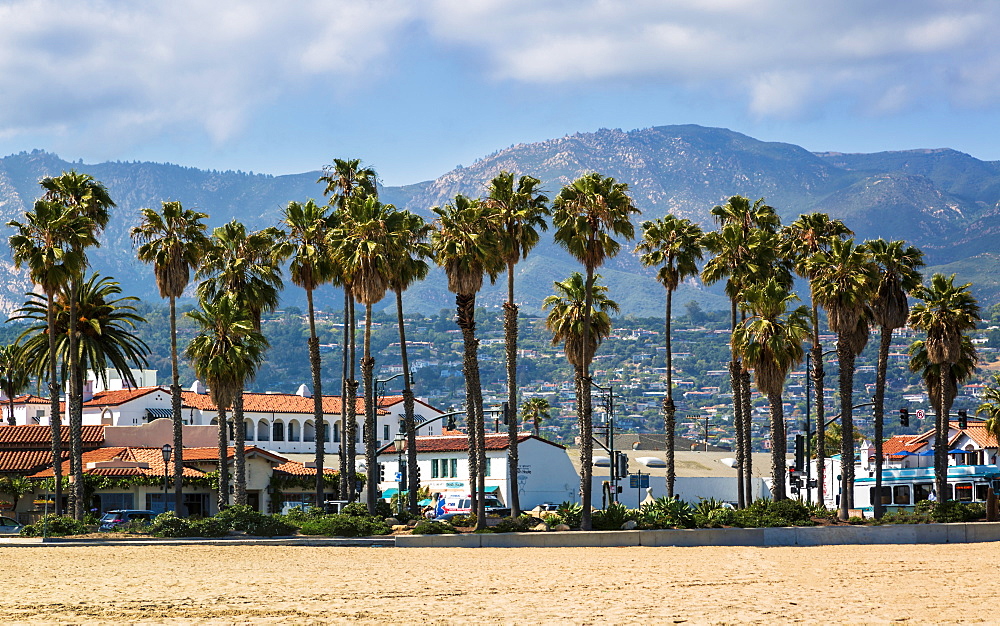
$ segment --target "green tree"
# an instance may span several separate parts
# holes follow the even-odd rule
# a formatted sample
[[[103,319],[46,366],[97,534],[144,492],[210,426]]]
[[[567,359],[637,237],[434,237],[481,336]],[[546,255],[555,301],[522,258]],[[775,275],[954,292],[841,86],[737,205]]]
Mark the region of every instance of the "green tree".
[[[746,309],[752,312],[752,316],[738,325],[733,336],[734,345],[746,364],[753,370],[756,385],[768,399],[770,410],[771,432],[772,477],[771,498],[776,501],[785,498],[787,444],[782,401],[782,393],[790,369],[804,359],[803,341],[809,336],[809,311],[804,305],[789,311],[789,304],[799,299],[774,277],[764,283],[747,287],[744,293]]]
[[[872,317],[881,330],[874,401],[875,479],[875,494],[881,494],[883,462],[883,447],[884,405],[889,349],[891,345],[893,329],[905,327],[909,311],[907,297],[921,282],[921,276],[917,268],[923,266],[923,253],[918,249],[899,240],[888,242],[882,238],[864,243],[878,271],[878,284],[871,302]],[[884,512],[881,496],[874,501],[874,515],[878,520]]]
[[[291,257],[289,268],[291,281],[306,291],[309,329],[308,349],[313,386],[313,415],[317,430],[321,435],[326,429],[323,409],[322,364],[316,327],[313,293],[320,286],[330,281],[334,273],[334,269],[328,237],[331,224],[330,210],[328,206],[318,206],[311,198],[305,204],[293,201],[286,206],[283,216],[283,225],[288,229],[287,240],[283,236],[277,244],[276,256],[283,258]],[[318,436],[315,443],[316,491],[316,506],[324,506],[324,485],[325,437]]]
[[[495,211],[494,217],[507,270],[508,284],[507,300],[504,304],[504,325],[508,399],[507,397],[508,414],[505,418],[508,426],[508,475],[512,485],[517,485],[518,461],[518,423],[515,417],[518,413],[517,382],[518,309],[514,297],[514,269],[517,262],[524,258],[537,244],[540,238],[538,230],[547,230],[548,198],[539,189],[541,180],[531,176],[521,176],[515,184],[514,173],[502,172],[491,180],[484,204]],[[517,488],[511,488],[511,515],[515,517],[521,515]]]
[[[540,425],[550,418],[550,405],[547,399],[539,397],[527,399],[521,406],[521,418],[522,422],[530,422],[534,431],[536,437],[540,436]]]
[[[583,176],[561,189],[554,202],[553,222],[555,227],[555,241],[581,263],[586,269],[585,301],[582,346],[596,345],[590,341],[592,304],[595,270],[608,259],[617,255],[622,245],[613,236],[631,240],[635,235],[630,215],[639,213],[628,193],[627,185],[596,173]],[[581,529],[591,530],[592,474],[592,409],[589,368],[594,356],[592,352],[585,352],[577,372],[577,408],[581,442],[581,495],[583,510]]]
[[[947,480],[948,421],[950,386],[957,375],[956,366],[963,357],[963,342],[967,332],[975,329],[979,319],[979,307],[970,290],[971,282],[957,287],[954,283],[955,274],[948,277],[935,273],[928,285],[919,285],[913,293],[921,302],[912,307],[908,322],[910,326],[926,333],[925,347],[928,365],[938,366],[939,392],[935,404],[935,441],[934,454],[936,491],[943,497]]]
[[[62,415],[59,406],[60,382],[57,363],[55,328],[55,296],[70,283],[72,277],[84,269],[86,261],[83,249],[96,243],[93,221],[71,210],[61,203],[42,199],[35,202],[33,211],[26,213],[24,222],[11,221],[7,224],[18,231],[8,239],[15,267],[26,267],[32,281],[41,288],[46,298],[47,339],[49,346],[48,380],[50,404],[49,417],[51,427],[54,481],[55,512],[60,515],[62,507],[61,467],[62,463],[61,436]]]
[[[16,396],[25,392],[30,384],[30,373],[24,358],[22,346],[16,343],[0,346],[0,390],[7,397],[9,411],[7,421],[10,426],[16,425],[16,420],[14,414],[14,400]]]
[[[143,221],[131,230],[132,241],[139,246],[137,256],[140,261],[153,264],[154,273],[160,296],[169,300],[171,377],[171,401],[173,428],[174,488],[175,510],[178,515],[183,515],[183,494],[182,490],[183,462],[183,421],[181,411],[181,389],[179,378],[177,335],[176,299],[182,295],[189,283],[191,272],[198,267],[202,253],[207,245],[206,226],[202,221],[209,215],[189,209],[184,209],[179,201],[161,202],[162,212],[149,208],[140,209]]]
[[[201,309],[185,313],[199,325],[200,331],[189,344],[185,354],[192,363],[196,376],[205,382],[218,412],[219,439],[218,502],[220,509],[228,505],[229,468],[228,463],[228,440],[226,412],[232,407],[247,380],[252,379],[262,361],[267,342],[263,335],[257,330],[253,312],[249,310],[244,299],[223,291],[218,297],[201,301]],[[238,434],[245,427],[241,421],[237,421],[235,430]],[[237,436],[237,455],[242,437]]]
[[[642,223],[643,238],[635,250],[641,254],[640,261],[643,265],[658,267],[657,280],[666,287],[665,338],[666,362],[666,395],[663,401],[665,435],[667,496],[672,498],[674,494],[675,474],[674,443],[676,424],[676,406],[673,399],[673,362],[671,340],[672,296],[684,278],[698,276],[698,262],[702,257],[701,241],[703,233],[700,227],[689,220],[670,215],[660,219]]]
[[[982,401],[976,411],[976,415],[985,415],[984,428],[1000,446],[1000,374],[993,374],[992,383],[985,386],[981,397]],[[998,499],[993,489],[989,489],[987,499],[987,521],[998,521]]]

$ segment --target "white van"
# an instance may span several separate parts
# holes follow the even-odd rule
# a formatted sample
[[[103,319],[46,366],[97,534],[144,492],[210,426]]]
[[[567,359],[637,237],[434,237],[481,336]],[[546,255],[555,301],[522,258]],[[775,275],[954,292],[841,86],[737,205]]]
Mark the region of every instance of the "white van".
[[[444,495],[445,499],[443,510],[444,514],[467,514],[472,512],[471,507],[471,494],[462,495],[457,494]],[[503,504],[493,495],[485,495],[485,508],[488,513],[497,509],[504,510]],[[507,513],[509,516],[509,509]]]

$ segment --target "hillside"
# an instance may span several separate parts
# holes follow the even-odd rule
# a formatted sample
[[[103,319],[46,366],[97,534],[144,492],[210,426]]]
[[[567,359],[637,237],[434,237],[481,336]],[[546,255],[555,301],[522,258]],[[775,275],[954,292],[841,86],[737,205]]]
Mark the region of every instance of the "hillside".
[[[581,174],[595,170],[629,184],[643,220],[673,212],[712,227],[709,210],[733,194],[766,198],[787,223],[803,212],[821,210],[844,219],[860,237],[904,238],[926,250],[930,265],[955,269],[963,279],[976,281],[978,295],[988,304],[1000,299],[1000,246],[993,234],[1000,231],[1000,165],[951,150],[917,150],[863,155],[831,153],[815,154],[792,144],[765,142],[724,129],[685,125],[627,131],[603,129],[536,143],[511,146],[430,181],[382,189],[383,200],[428,216],[432,207],[446,202],[456,194],[479,195],[496,172],[507,170],[539,176],[550,196]],[[263,174],[209,171],[156,163],[69,163],[50,153],[38,151],[0,158],[0,219],[16,219],[38,196],[37,179],[73,168],[90,173],[107,185],[118,206],[100,249],[91,254],[94,268],[119,278],[127,292],[149,299],[157,298],[150,269],[135,262],[127,230],[138,222],[138,209],[172,199],[210,214],[213,227],[236,217],[254,228],[276,223],[287,201],[322,197],[317,172],[275,177]],[[664,292],[632,254],[624,253],[600,270],[626,315],[660,316]],[[527,311],[535,312],[554,280],[563,278],[578,266],[546,237],[519,270],[519,298]],[[407,294],[408,306],[429,314],[454,305],[439,272]],[[0,264],[9,270],[0,282],[0,306],[7,309],[23,300],[22,294],[29,286],[22,273],[12,271],[7,248],[0,249]],[[725,306],[720,291],[689,284],[676,296],[681,303],[697,299],[706,310]],[[487,286],[479,300],[484,307],[499,306],[503,285]],[[318,295],[319,307],[337,307],[341,297],[333,288],[324,288]],[[299,289],[288,288],[284,297],[296,305],[303,299]]]

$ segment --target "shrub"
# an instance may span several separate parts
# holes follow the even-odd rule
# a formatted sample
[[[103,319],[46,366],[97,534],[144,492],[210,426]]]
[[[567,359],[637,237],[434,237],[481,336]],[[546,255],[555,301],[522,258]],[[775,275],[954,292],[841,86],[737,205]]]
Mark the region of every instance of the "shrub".
[[[582,521],[583,508],[581,504],[565,501],[558,506],[557,513],[560,518],[561,522],[567,525],[571,528],[579,528]]]
[[[284,521],[298,528],[307,521],[311,519],[315,519],[323,516],[324,512],[321,508],[313,506],[307,509],[295,508],[291,509],[284,517]]]
[[[641,505],[639,512],[639,521],[643,528],[653,529],[674,528],[693,528],[695,524],[695,509],[685,502],[674,498],[660,497],[651,502]]]
[[[85,524],[70,517],[49,514],[34,524],[30,524],[23,527],[20,532],[20,535],[26,537],[38,537],[43,536],[43,530],[45,535],[50,536],[63,536],[85,534],[87,531]]]
[[[969,507],[960,502],[954,501],[938,502],[931,510],[931,516],[934,521],[940,523],[950,523],[971,521],[978,518],[978,515],[972,512]]]
[[[251,535],[268,537],[294,534],[295,526],[283,520],[281,516],[269,516],[244,505],[231,507],[219,513],[215,518],[231,529]]]
[[[173,512],[169,511],[156,516],[148,527],[148,531],[158,537],[187,537],[194,536],[192,532],[192,525],[189,519],[177,517]]]
[[[597,530],[619,530],[625,522],[636,518],[638,512],[630,510],[620,502],[612,502],[603,510],[595,511],[592,520],[593,528]]]
[[[316,535],[350,537],[390,534],[391,530],[383,520],[375,517],[365,517],[340,514],[333,514],[321,518],[310,520],[303,524],[300,532],[305,535]]]
[[[477,522],[475,514],[460,514],[452,517],[450,522],[453,527],[474,527]]]
[[[344,506],[341,511],[342,515],[357,517],[369,517],[367,505],[361,502],[356,502]],[[375,516],[384,518],[393,516],[393,512],[389,504],[382,500],[376,500],[375,509]]]
[[[458,532],[452,525],[446,522],[429,520],[425,520],[418,523],[412,530],[413,534],[431,535],[432,534],[454,534]]]
[[[149,533],[150,531],[151,522],[141,519],[133,519],[126,523],[115,526],[111,528],[111,532],[122,533]]]
[[[933,521],[929,514],[925,513],[919,513],[914,511],[900,510],[894,513],[887,513],[880,519],[875,521],[876,524],[917,524],[930,523]]]
[[[228,525],[224,521],[212,517],[203,519],[191,521],[190,536],[203,537],[220,537],[224,536],[228,533],[229,529]]]
[[[524,515],[517,517],[507,517],[503,518],[495,525],[486,530],[488,532],[498,533],[515,532],[526,532],[530,530],[538,524],[538,520],[532,516]]]
[[[735,511],[732,520],[732,525],[742,527],[770,527],[793,526],[809,526],[815,524],[811,519],[811,510],[799,501],[795,500],[783,500],[775,502],[763,497],[755,501],[745,509]]]

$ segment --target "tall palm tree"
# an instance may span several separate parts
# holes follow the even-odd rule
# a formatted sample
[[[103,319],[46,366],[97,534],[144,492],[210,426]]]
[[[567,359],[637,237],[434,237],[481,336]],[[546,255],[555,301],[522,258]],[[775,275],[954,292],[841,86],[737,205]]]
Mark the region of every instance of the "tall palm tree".
[[[435,260],[445,271],[448,281],[448,289],[456,295],[457,323],[463,334],[463,370],[466,386],[469,441],[470,483],[473,507],[479,528],[484,525],[485,455],[485,432],[478,358],[478,340],[475,333],[475,299],[487,273],[494,279],[502,271],[504,259],[498,254],[499,236],[493,227],[492,211],[477,200],[459,194],[450,204],[432,209],[437,216],[431,239]]]
[[[597,346],[590,341],[593,287],[595,270],[609,258],[616,256],[622,246],[613,236],[631,240],[635,235],[630,215],[639,213],[628,193],[628,186],[595,172],[583,176],[561,189],[554,202],[553,222],[556,228],[555,241],[585,266],[586,273],[585,301],[582,346]],[[591,530],[592,474],[592,410],[589,367],[594,355],[588,351],[583,356],[577,382],[578,398],[577,405],[581,442],[581,495],[583,510],[581,526],[584,530]]]
[[[0,346],[0,391],[7,397],[9,411],[7,421],[8,425],[15,425],[14,406],[14,398],[28,389],[30,382],[30,374],[24,359],[22,346],[16,343]]]
[[[949,427],[947,393],[956,365],[963,355],[963,339],[968,331],[974,330],[979,320],[979,305],[970,290],[971,282],[958,286],[954,285],[955,274],[949,277],[935,273],[929,285],[919,285],[912,293],[921,301],[911,309],[908,322],[910,326],[926,333],[925,345],[928,364],[938,366],[941,393],[939,393],[935,407],[935,447],[934,451],[936,492],[943,498],[947,481],[947,437]]]
[[[817,277],[813,296],[828,312],[828,323],[831,330],[837,334],[842,441],[841,450],[841,481],[840,518],[846,520],[853,505],[854,452],[853,397],[853,380],[855,361],[867,342],[868,336],[867,307],[877,286],[877,270],[863,247],[854,245],[853,239],[834,239],[828,251],[818,253],[811,262]]]
[[[540,425],[549,418],[550,405],[547,399],[538,397],[534,397],[525,401],[521,408],[521,417],[522,421],[531,423],[536,437],[540,437]]]
[[[772,478],[771,496],[773,500],[785,499],[787,444],[782,402],[782,393],[789,371],[804,359],[803,341],[809,336],[809,311],[804,305],[789,311],[789,304],[799,298],[773,277],[761,284],[747,287],[744,293],[746,307],[753,315],[739,324],[733,336],[734,345],[748,367],[753,369],[756,385],[767,398],[770,406],[771,430]]]
[[[812,260],[817,253],[829,250],[832,239],[852,236],[853,232],[839,220],[831,220],[827,214],[815,212],[802,215],[781,231],[781,255],[792,262],[795,272],[803,278],[809,281],[812,336],[810,349],[812,370],[806,376],[812,376],[816,401],[816,430],[817,484],[825,486],[826,433],[823,347],[820,338],[819,305],[814,295],[817,277],[813,268]]]
[[[331,223],[329,206],[319,206],[311,199],[304,203],[291,201],[284,210],[283,225],[288,228],[288,238],[278,242],[276,256],[283,258],[291,257],[289,271],[292,282],[306,290],[309,328],[308,348],[313,387],[313,417],[319,433],[325,432],[322,384],[322,364],[316,327],[313,293],[321,285],[331,281],[334,271],[329,245],[328,236]],[[324,501],[324,476],[325,446],[324,437],[317,437],[315,445],[316,489],[316,506],[321,507]]]
[[[674,494],[675,473],[674,447],[676,406],[673,399],[671,330],[672,296],[684,279],[698,275],[697,263],[703,258],[701,241],[703,233],[700,227],[689,220],[668,214],[665,218],[642,223],[643,238],[636,248],[636,252],[641,253],[640,261],[643,265],[659,267],[657,278],[666,289],[665,336],[666,364],[666,393],[663,403],[665,434],[667,495],[672,498]]]
[[[94,239],[78,251],[83,255],[86,247],[99,246],[96,238],[110,221],[110,209],[116,207],[106,188],[92,176],[71,170],[56,177],[44,177],[39,183],[45,191],[44,199],[60,203],[79,216],[89,219]],[[77,345],[78,337],[74,328],[70,328],[69,347],[69,382],[67,398],[70,432],[70,467],[73,478],[71,489],[73,516],[77,519],[82,519],[84,514],[82,451],[82,416],[83,372],[80,368]],[[86,263],[86,255],[80,272],[70,276],[68,287],[73,294],[78,290]],[[70,300],[70,316],[75,318],[75,303]]]
[[[354,486],[356,447],[356,402],[358,383],[355,378],[356,320],[352,290],[353,279],[347,267],[335,267],[330,282],[344,290],[344,323],[341,398],[341,424],[342,442],[339,457],[341,498],[353,501],[356,494]],[[330,240],[327,245],[335,248],[341,244],[336,238],[336,233],[345,231],[332,226],[343,222],[348,202],[353,198],[378,197],[378,187],[377,174],[373,168],[363,166],[360,159],[334,159],[332,164],[323,167],[323,175],[316,181],[325,183],[324,196],[330,196],[330,205],[336,209],[331,217]]]
[[[345,232],[337,237],[341,243],[334,251],[336,261],[347,268],[353,277],[352,292],[354,299],[365,306],[365,328],[363,354],[361,365],[365,397],[365,420],[364,437],[366,465],[368,469],[368,479],[366,483],[366,499],[369,513],[374,514],[377,496],[373,470],[377,467],[376,397],[374,387],[374,359],[371,350],[372,306],[383,298],[389,286],[388,277],[394,269],[392,265],[394,246],[388,234],[400,231],[391,224],[402,220],[392,205],[381,204],[374,195],[361,198],[353,198],[347,202],[344,221],[337,227]]]
[[[791,282],[787,269],[780,264],[777,256],[775,236],[780,223],[777,213],[762,198],[752,203],[744,196],[732,196],[727,203],[712,208],[713,217],[720,223],[720,230],[706,234],[702,240],[703,246],[715,256],[706,263],[702,273],[702,281],[709,285],[726,278],[725,290],[731,306],[731,333],[735,331],[743,289],[748,283],[761,280],[774,273],[780,274],[782,281]],[[736,436],[738,475],[738,506],[745,506],[751,498],[752,456],[749,374],[731,342],[730,378],[733,393],[734,421]]]
[[[899,240],[888,242],[882,238],[864,243],[878,271],[878,284],[871,302],[872,315],[881,332],[878,359],[875,396],[874,395],[875,482],[874,517],[881,518],[884,512],[881,495],[882,491],[884,404],[889,350],[894,330],[905,326],[909,312],[907,295],[921,283],[921,276],[917,268],[923,266],[923,253],[918,249]]]
[[[131,230],[133,242],[139,245],[137,258],[144,263],[152,263],[160,296],[169,300],[171,367],[171,399],[173,430],[175,512],[183,516],[182,478],[183,474],[183,421],[181,413],[181,388],[179,380],[179,370],[177,340],[176,299],[182,295],[189,283],[191,273],[199,264],[203,251],[207,246],[206,225],[201,221],[209,215],[190,209],[184,209],[179,201],[161,202],[162,213],[150,208],[141,208],[142,222]]]
[[[395,222],[398,232],[388,234],[392,242],[390,266],[394,269],[387,278],[389,288],[395,295],[404,383],[403,395],[405,431],[407,435],[407,464],[408,506],[412,514],[417,514],[419,484],[416,441],[417,427],[414,416],[414,403],[403,313],[403,292],[416,282],[425,279],[429,271],[427,260],[433,256],[428,238],[432,229],[420,216],[403,210]]]
[[[992,379],[992,384],[988,384],[981,395],[982,401],[976,411],[976,415],[985,415],[984,428],[1000,446],[1000,374],[993,374]],[[987,498],[987,521],[998,521],[998,499],[993,490],[989,488]]]
[[[260,332],[262,313],[275,310],[279,302],[279,293],[283,286],[276,244],[282,233],[274,227],[248,233],[244,225],[234,220],[214,230],[210,244],[205,251],[201,266],[195,276],[202,279],[196,290],[201,302],[213,301],[228,294],[237,298],[250,315],[255,331]],[[243,391],[241,387],[235,395],[232,405],[235,427],[235,502],[239,505],[245,504],[246,494],[245,455],[245,424],[243,420]],[[319,428],[316,435],[325,439],[323,429]]]
[[[46,200],[37,200],[31,212],[26,212],[24,222],[11,221],[7,224],[18,231],[8,239],[15,267],[26,267],[33,283],[40,286],[46,298],[46,316],[48,332],[49,358],[47,377],[49,390],[54,480],[55,513],[62,512],[61,466],[62,462],[61,439],[62,416],[59,406],[60,380],[58,376],[56,343],[55,330],[55,297],[85,265],[84,249],[95,243],[93,220],[81,216],[60,203]]]
[[[508,475],[512,486],[510,502],[511,515],[515,517],[520,515],[519,495],[517,491],[518,456],[517,443],[518,428],[517,379],[518,308],[514,298],[514,269],[517,262],[524,258],[537,244],[540,238],[538,229],[547,230],[548,198],[539,189],[542,180],[531,176],[521,176],[516,183],[514,173],[502,172],[491,180],[484,203],[495,211],[502,252],[507,267],[508,287],[507,300],[504,304],[504,322],[508,397],[507,401],[508,413],[505,417],[508,428]]]
[[[253,313],[246,305],[245,300],[232,293],[224,292],[215,298],[201,301],[201,309],[185,313],[200,326],[200,333],[192,339],[185,352],[186,357],[191,360],[195,375],[207,384],[210,396],[218,411],[219,438],[218,505],[220,510],[229,504],[228,438],[226,412],[232,407],[247,381],[252,378],[263,359],[267,341],[257,328]],[[243,424],[237,420],[236,433],[243,431]],[[237,436],[236,451],[238,455],[242,437]],[[237,504],[245,504],[237,497]]]

